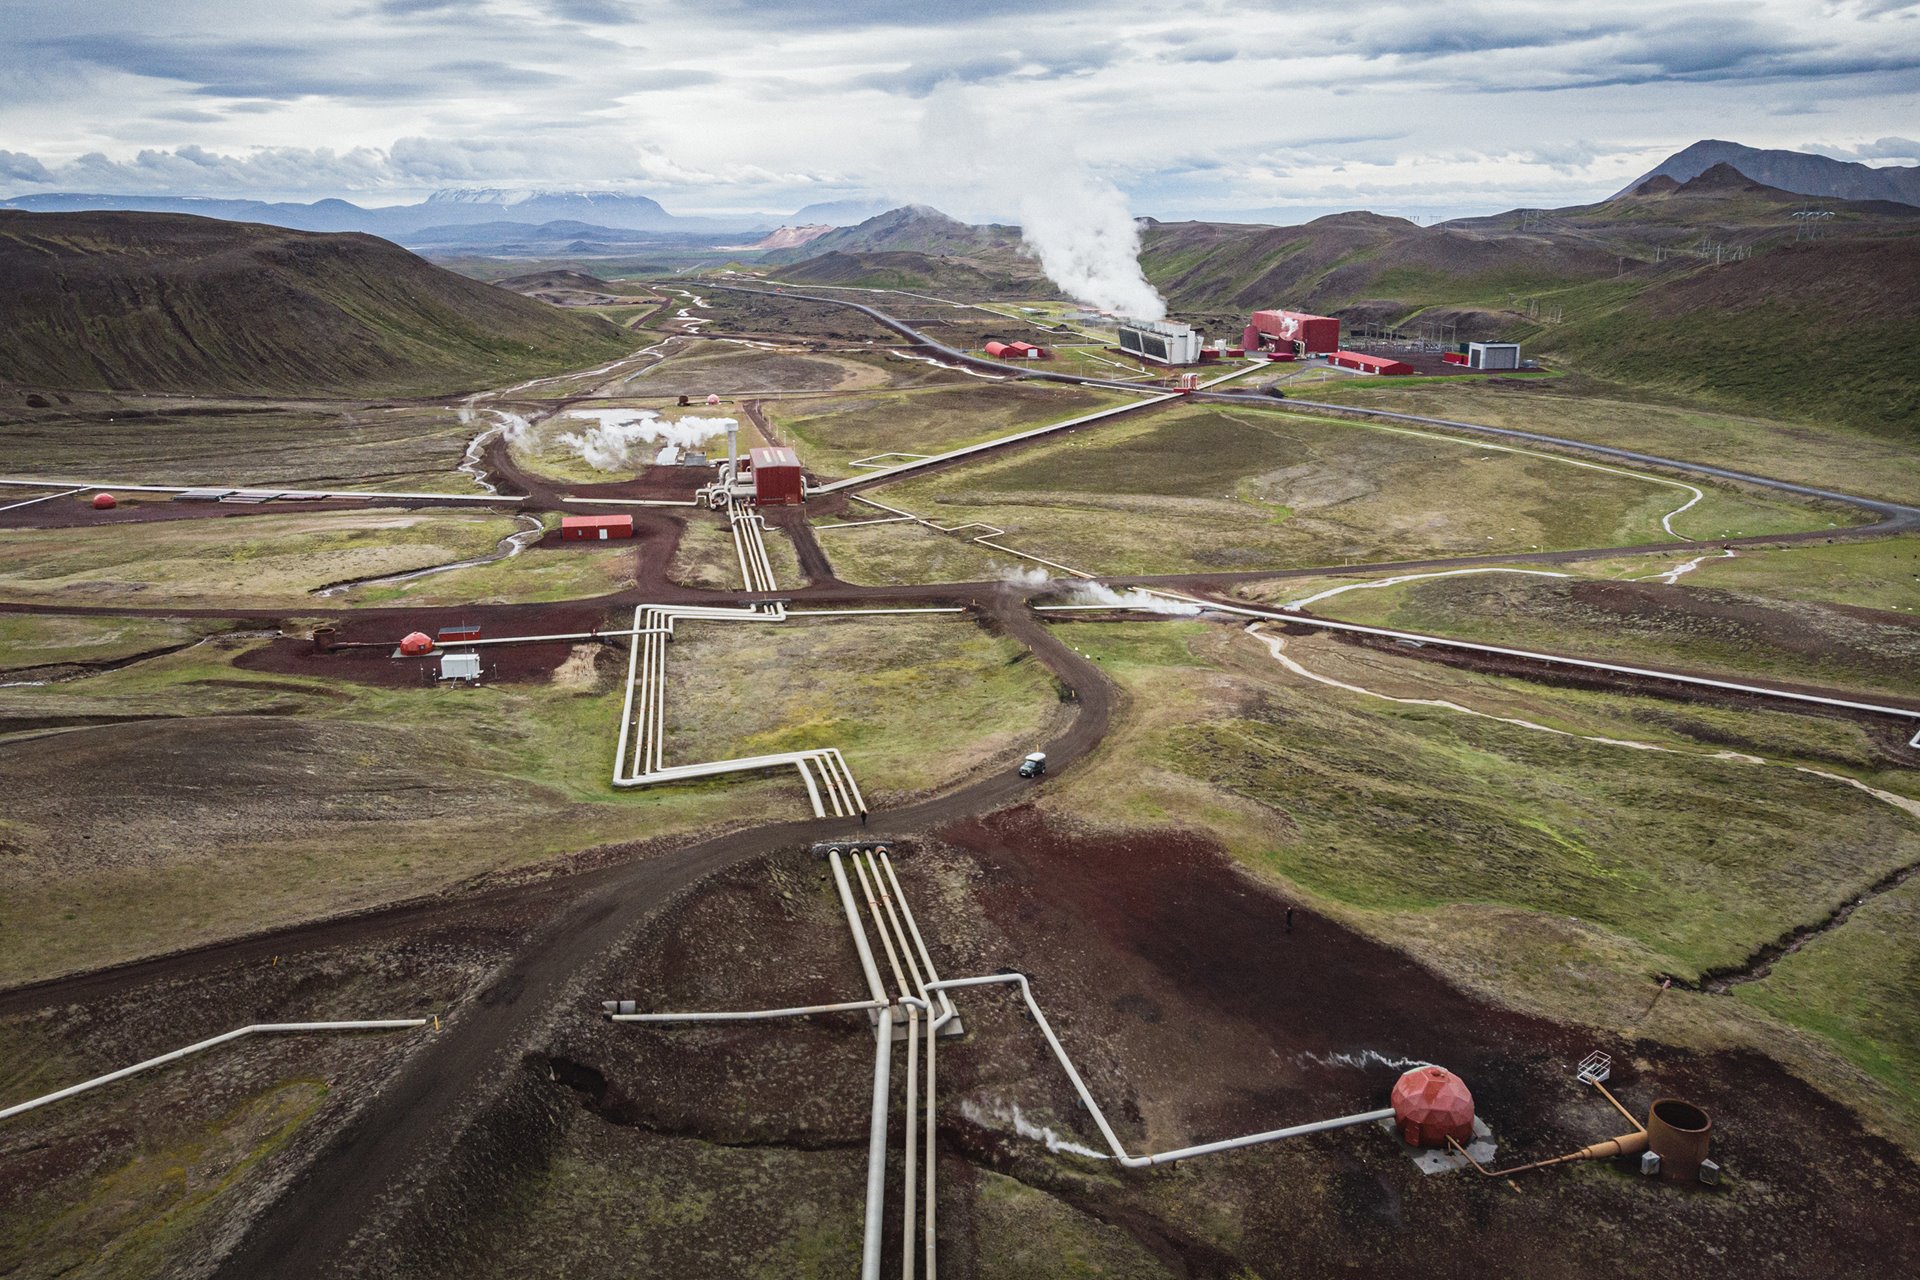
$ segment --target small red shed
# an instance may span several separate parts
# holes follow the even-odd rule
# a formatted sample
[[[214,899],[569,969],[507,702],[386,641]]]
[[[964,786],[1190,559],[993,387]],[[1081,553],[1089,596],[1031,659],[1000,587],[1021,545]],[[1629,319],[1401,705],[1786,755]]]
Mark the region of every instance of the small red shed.
[[[434,647],[434,641],[423,632],[415,631],[405,636],[400,642],[399,648],[401,653],[408,656],[421,656],[431,653]]]
[[[1339,351],[1327,357],[1329,365],[1350,369],[1365,374],[1392,375],[1410,375],[1415,370],[1404,362],[1366,353]]]
[[[750,452],[755,502],[759,505],[802,505],[805,499],[801,467],[796,452],[787,446],[766,448],[753,448]]]
[[[561,540],[601,540],[630,538],[634,536],[634,521],[631,515],[564,516],[561,523]]]
[[[984,350],[987,355],[994,358],[1012,358],[1014,353],[1011,345],[993,339],[985,344]]]

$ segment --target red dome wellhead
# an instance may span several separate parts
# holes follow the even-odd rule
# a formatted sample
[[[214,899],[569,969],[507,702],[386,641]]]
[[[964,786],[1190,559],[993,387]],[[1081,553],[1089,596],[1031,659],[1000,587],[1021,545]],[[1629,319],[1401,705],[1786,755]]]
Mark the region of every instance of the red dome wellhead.
[[[1402,1075],[1392,1090],[1391,1101],[1397,1125],[1408,1144],[1423,1147],[1444,1147],[1448,1137],[1464,1144],[1471,1138],[1474,1116],[1473,1097],[1462,1080],[1451,1072],[1437,1066],[1426,1066],[1411,1070]]]

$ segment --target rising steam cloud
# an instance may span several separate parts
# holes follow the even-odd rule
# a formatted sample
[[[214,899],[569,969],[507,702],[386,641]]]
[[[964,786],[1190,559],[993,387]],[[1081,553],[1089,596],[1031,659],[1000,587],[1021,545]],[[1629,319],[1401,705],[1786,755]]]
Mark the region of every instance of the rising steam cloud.
[[[900,165],[905,184],[921,199],[955,215],[973,217],[1018,214],[1025,243],[1049,278],[1068,296],[1095,308],[1148,319],[1164,318],[1166,305],[1139,267],[1140,232],[1122,193],[1110,182],[1092,172],[1051,127],[1043,130],[1030,121],[1000,123],[984,117],[958,85],[944,85],[930,97],[915,154]]]
[[[628,409],[586,410],[570,410],[564,418],[595,423],[582,433],[567,432],[557,436],[557,442],[574,450],[588,464],[601,472],[629,469],[631,452],[636,445],[659,444],[693,449],[737,426],[736,419],[692,416],[669,422],[653,411]]]

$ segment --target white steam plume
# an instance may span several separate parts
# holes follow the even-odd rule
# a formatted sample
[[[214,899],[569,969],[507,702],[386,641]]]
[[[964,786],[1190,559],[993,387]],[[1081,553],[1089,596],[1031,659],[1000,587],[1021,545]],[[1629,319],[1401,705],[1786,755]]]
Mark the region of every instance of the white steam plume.
[[[602,471],[626,470],[633,445],[662,443],[692,449],[738,425],[736,419],[689,416],[670,422],[649,410],[619,409],[570,410],[563,418],[595,423],[583,433],[567,432],[557,437],[559,443],[572,449],[591,466]]]
[[[1074,582],[1071,591],[1075,603],[1096,604],[1173,616],[1196,616],[1203,611],[1201,606],[1138,589],[1119,592],[1098,583]]]
[[[1051,576],[1045,569],[1012,566],[998,569],[995,575],[998,579],[1018,586],[1045,588],[1052,580]]]
[[[1012,212],[1019,218],[1025,242],[1049,278],[1069,296],[1095,308],[1147,319],[1164,318],[1166,303],[1144,277],[1138,261],[1140,231],[1121,192],[1111,182],[1093,173],[1064,140],[1065,131],[1051,122],[989,120],[961,86],[946,83],[930,95],[915,152],[898,167],[905,185],[925,201],[959,217],[990,217]]]

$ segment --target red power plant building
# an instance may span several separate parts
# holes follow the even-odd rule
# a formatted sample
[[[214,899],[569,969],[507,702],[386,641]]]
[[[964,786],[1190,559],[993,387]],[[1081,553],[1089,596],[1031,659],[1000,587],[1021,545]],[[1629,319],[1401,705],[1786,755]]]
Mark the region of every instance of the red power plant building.
[[[755,503],[759,505],[802,505],[805,499],[801,466],[795,451],[785,447],[753,448],[750,452]]]
[[[630,538],[634,536],[634,521],[632,515],[606,515],[602,516],[564,516],[561,523],[561,538],[568,541],[581,540],[601,540]]]
[[[1336,318],[1282,310],[1254,311],[1242,336],[1242,346],[1248,350],[1279,349],[1301,355],[1325,354],[1337,351],[1340,345],[1340,321]]]
[[[1356,371],[1364,374],[1387,375],[1410,375],[1416,371],[1407,363],[1385,357],[1360,352],[1338,351],[1328,357],[1328,364]]]

